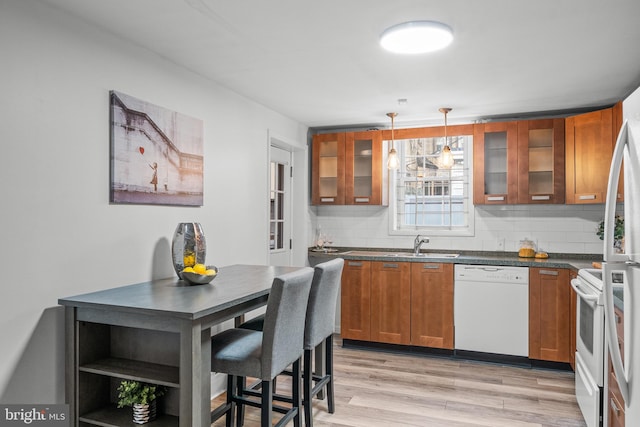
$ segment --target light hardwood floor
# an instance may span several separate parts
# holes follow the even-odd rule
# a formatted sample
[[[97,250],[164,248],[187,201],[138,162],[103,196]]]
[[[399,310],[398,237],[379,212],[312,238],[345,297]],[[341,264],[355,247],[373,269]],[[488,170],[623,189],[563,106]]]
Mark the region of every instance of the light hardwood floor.
[[[433,356],[410,356],[384,352],[343,348],[341,339],[337,337],[334,342],[335,396],[336,409],[334,414],[328,414],[325,400],[314,400],[314,425],[318,427],[378,427],[401,426],[466,427],[586,427],[574,396],[574,376],[572,372],[527,368]],[[259,426],[259,409],[247,407],[245,427]],[[290,390],[287,377],[278,377],[278,390]],[[224,398],[224,394],[211,403],[215,408]],[[224,426],[223,417],[212,426]]]

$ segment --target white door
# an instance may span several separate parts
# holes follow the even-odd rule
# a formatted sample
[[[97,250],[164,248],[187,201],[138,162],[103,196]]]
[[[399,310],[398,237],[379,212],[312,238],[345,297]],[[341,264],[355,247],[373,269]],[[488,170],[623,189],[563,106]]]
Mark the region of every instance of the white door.
[[[269,194],[270,204],[269,227],[269,243],[270,265],[278,265],[287,266],[291,265],[291,188],[292,165],[290,152],[271,145],[270,154],[270,171]]]

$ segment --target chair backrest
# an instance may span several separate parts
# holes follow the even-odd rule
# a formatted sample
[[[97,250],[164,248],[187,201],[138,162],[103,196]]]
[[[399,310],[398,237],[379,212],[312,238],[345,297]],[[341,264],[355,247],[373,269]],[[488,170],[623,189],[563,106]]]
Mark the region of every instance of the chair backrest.
[[[309,294],[314,273],[313,269],[307,267],[302,269],[276,277],[273,282],[266,308],[263,331],[262,356],[262,380],[271,380],[302,355],[303,351],[304,325]]]
[[[304,344],[304,349],[313,349],[325,339],[334,332],[336,309],[344,261],[341,257],[316,265],[307,308]]]

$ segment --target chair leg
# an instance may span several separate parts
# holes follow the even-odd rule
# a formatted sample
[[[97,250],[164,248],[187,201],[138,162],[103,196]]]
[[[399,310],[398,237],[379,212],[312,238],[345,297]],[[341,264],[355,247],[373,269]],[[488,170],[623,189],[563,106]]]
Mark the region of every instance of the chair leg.
[[[232,427],[234,423],[234,413],[235,407],[234,394],[236,390],[237,386],[237,377],[232,375],[228,375],[227,382],[227,392],[226,401],[229,406],[228,411],[225,418],[226,422],[226,427]]]
[[[303,367],[304,371],[303,378],[303,384],[304,394],[303,401],[305,421],[305,427],[312,427],[313,423],[312,414],[312,409],[313,397],[312,393],[313,385],[313,377],[312,358],[313,350],[304,350],[304,360]]]
[[[302,378],[301,369],[301,360],[297,359],[293,364],[292,389],[292,399],[293,401],[292,406],[297,409],[296,413],[294,417],[294,427],[301,427],[301,422],[302,400],[301,392],[300,387]],[[307,427],[310,427],[310,424],[306,424]]]
[[[335,413],[334,396],[334,388],[333,365],[333,340],[331,334],[326,340],[325,344],[326,358],[326,374],[329,378],[327,385],[328,409],[329,413]]]
[[[272,404],[273,394],[272,385],[271,381],[262,381],[261,388],[261,427],[270,427],[272,424]]]
[[[244,417],[245,409],[243,404],[237,404],[237,426],[242,427],[244,424]],[[244,395],[245,386],[246,382],[246,377],[238,377],[237,390],[237,394],[241,399]]]

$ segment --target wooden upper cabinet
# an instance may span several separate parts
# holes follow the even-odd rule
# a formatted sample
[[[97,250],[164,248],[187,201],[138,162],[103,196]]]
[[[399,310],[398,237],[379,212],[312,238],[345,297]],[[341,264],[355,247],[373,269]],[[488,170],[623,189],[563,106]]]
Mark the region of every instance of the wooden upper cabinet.
[[[518,166],[517,145],[518,129],[517,122],[496,122],[474,125],[473,171],[474,175],[474,204],[512,204],[517,203],[518,191]]]
[[[571,331],[571,288],[569,284],[569,273],[567,269],[540,268],[529,268],[529,357],[533,359],[570,363],[571,341],[570,335]]]
[[[345,133],[334,133],[332,134],[322,134],[314,135],[312,145],[312,204],[317,205],[340,205],[344,204],[345,198]]]
[[[411,345],[448,349],[454,349],[454,329],[453,306],[454,283],[453,264],[437,263],[411,263]]]
[[[517,203],[524,204],[534,204],[541,203],[562,204],[565,200],[565,122],[561,117],[556,119],[518,121],[518,194]]]
[[[378,131],[335,133],[314,135],[312,145],[312,205],[350,205],[354,204],[375,205],[387,204],[383,197],[382,143],[382,133]]]
[[[366,131],[364,132],[350,132],[345,135],[346,143],[345,170],[345,205],[358,204],[382,205],[382,133],[378,131]]]
[[[605,203],[609,173],[613,150],[621,122],[621,102],[614,107],[587,113],[566,118],[566,204]],[[618,201],[622,201],[622,191],[619,191]]]

